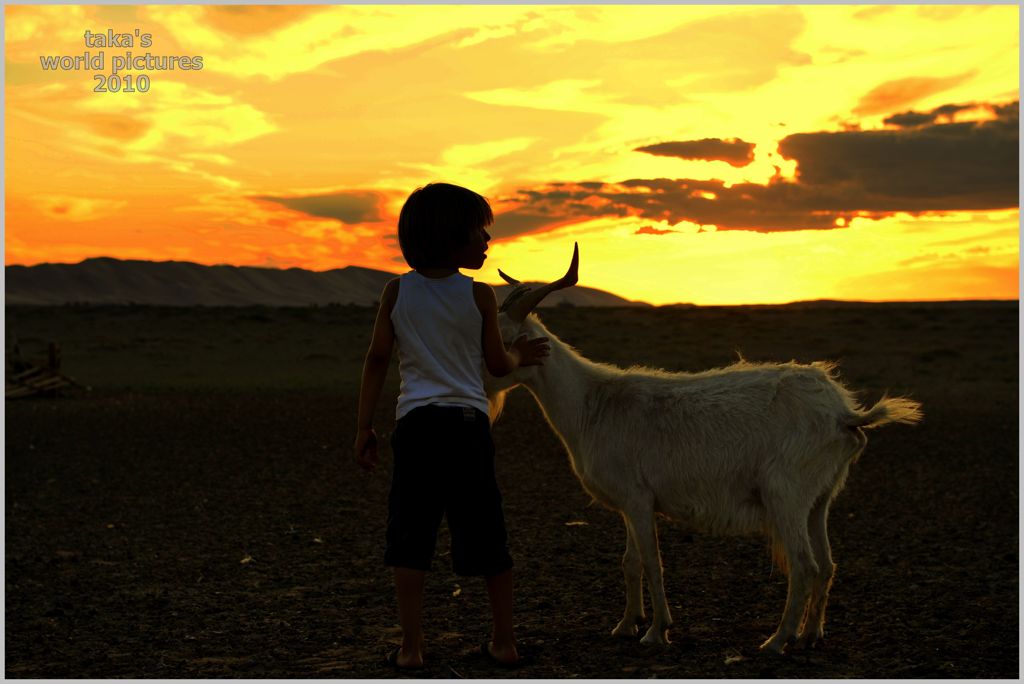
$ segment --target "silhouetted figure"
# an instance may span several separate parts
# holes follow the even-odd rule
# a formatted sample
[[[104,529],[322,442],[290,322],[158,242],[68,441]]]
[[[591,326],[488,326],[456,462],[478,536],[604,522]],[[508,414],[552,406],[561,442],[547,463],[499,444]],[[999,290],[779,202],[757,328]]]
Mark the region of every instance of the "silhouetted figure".
[[[394,462],[389,502],[385,563],[393,567],[403,642],[387,659],[399,669],[423,666],[424,641],[421,614],[425,573],[429,570],[442,517],[448,517],[453,569],[457,575],[485,576],[493,615],[493,635],[481,645],[482,653],[499,665],[514,666],[520,662],[512,625],[513,584],[501,498],[494,473],[494,447],[490,433],[488,400],[483,387],[482,366],[499,378],[524,365],[539,365],[548,352],[547,338],[519,338],[506,350],[498,328],[496,296],[490,287],[458,272],[460,268],[476,270],[483,265],[490,236],[484,229],[494,221],[491,208],[483,197],[467,189],[444,183],[433,183],[412,192],[401,210],[398,232],[402,255],[413,270],[388,282],[384,288],[362,376],[355,455],[361,466],[371,470],[377,462],[377,438],[371,423],[394,347],[397,342],[401,383],[396,412],[397,424],[391,440]]]

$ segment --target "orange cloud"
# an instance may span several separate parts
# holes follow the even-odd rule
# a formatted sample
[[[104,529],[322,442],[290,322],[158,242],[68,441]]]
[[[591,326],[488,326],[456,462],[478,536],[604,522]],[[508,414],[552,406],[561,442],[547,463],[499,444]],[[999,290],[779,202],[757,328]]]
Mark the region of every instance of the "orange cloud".
[[[324,7],[313,5],[211,5],[201,7],[207,25],[219,31],[240,36],[249,36],[278,31],[298,21],[323,11]]]
[[[911,77],[884,82],[864,95],[853,110],[854,114],[865,116],[887,113],[912,104],[927,97],[950,89],[963,83],[977,75],[976,69],[961,74],[948,77]]]
[[[42,212],[52,218],[76,222],[92,221],[112,215],[128,203],[122,200],[109,200],[59,195],[42,195],[35,198],[37,206]]]
[[[636,235],[662,235],[679,232],[674,230],[668,229],[663,230],[654,228],[653,226],[643,226],[633,233]]]
[[[100,136],[119,142],[127,142],[139,139],[153,126],[152,122],[142,120],[138,118],[124,115],[110,113],[84,114],[80,120],[93,132]]]

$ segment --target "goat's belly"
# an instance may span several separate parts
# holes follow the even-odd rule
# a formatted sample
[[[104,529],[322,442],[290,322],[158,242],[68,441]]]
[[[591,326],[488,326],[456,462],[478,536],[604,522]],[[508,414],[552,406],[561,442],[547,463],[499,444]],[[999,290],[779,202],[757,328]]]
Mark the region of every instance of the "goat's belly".
[[[616,510],[621,510],[623,501],[621,496],[616,492],[593,478],[586,478],[577,473],[579,481],[584,490],[596,501],[609,508]]]
[[[597,468],[585,469],[582,463],[573,461],[571,464],[579,482],[585,491],[597,502],[613,510],[621,511],[630,497],[631,488],[626,483],[627,477],[612,477],[609,470]]]
[[[707,533],[725,535],[757,533],[763,531],[766,518],[766,510],[759,492],[755,488],[746,491],[729,489],[706,494],[697,498],[692,495],[659,496],[656,501],[656,512],[678,523]]]

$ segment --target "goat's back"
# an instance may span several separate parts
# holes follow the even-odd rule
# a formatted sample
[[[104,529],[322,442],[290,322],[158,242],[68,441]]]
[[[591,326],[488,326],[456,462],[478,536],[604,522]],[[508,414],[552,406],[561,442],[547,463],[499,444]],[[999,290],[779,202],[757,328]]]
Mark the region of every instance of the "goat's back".
[[[863,438],[846,427],[858,409],[851,393],[835,380],[831,364],[755,364],[740,362],[729,367],[692,374],[633,368],[607,378],[589,394],[588,414],[593,421],[587,433],[578,474],[586,487],[600,499],[620,499],[644,490],[653,493],[658,511],[714,532],[753,532],[763,528],[766,500],[785,487],[788,496],[816,497],[834,488],[851,460],[863,447]],[[621,501],[604,501],[617,508]]]
[[[859,410],[852,394],[835,379],[834,366],[830,364],[756,364],[743,361],[730,366],[698,373],[671,373],[654,369],[635,367],[607,376],[588,393],[587,414],[602,422],[622,416],[642,424],[657,424],[660,431],[675,431],[682,428],[700,433],[700,427],[710,421],[718,427],[729,425],[741,433],[753,429],[762,430],[767,426],[785,423],[792,429],[794,423],[820,424],[823,429],[850,423]]]

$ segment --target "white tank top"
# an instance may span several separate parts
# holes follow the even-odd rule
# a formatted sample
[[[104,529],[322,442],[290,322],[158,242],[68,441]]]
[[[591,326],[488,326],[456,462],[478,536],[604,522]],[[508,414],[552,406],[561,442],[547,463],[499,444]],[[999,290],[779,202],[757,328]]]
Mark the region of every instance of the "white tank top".
[[[398,420],[414,408],[430,404],[460,405],[476,408],[487,414],[489,410],[483,383],[482,317],[473,297],[473,279],[459,273],[442,278],[427,278],[414,270],[400,276],[398,296],[391,314],[398,350],[401,383],[396,412]]]

